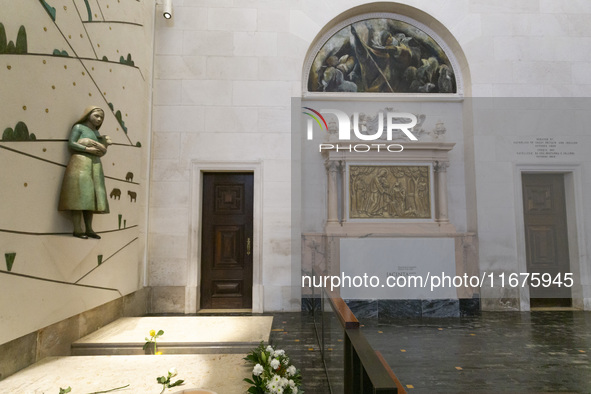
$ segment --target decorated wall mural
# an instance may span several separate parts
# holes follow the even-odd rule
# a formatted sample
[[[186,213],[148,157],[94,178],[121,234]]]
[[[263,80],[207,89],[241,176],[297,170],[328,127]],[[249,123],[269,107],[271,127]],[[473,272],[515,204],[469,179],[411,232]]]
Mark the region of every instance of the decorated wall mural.
[[[145,176],[148,160],[145,148],[148,137],[154,2],[141,0],[42,0],[21,2],[16,6],[3,2],[0,18],[0,79],[3,101],[0,111],[0,178],[2,202],[0,206],[0,251],[6,258],[0,269],[0,285],[8,295],[0,301],[1,319],[10,324],[0,335],[1,343],[140,289],[142,281],[140,265],[143,251],[141,231]],[[92,226],[97,235],[83,239],[72,237],[71,211],[58,211],[61,183],[71,154],[68,149],[68,139],[73,126],[88,105],[96,105],[104,110],[104,118],[100,132],[110,137],[109,153],[101,159],[110,214],[94,216]],[[8,313],[16,302],[31,312],[27,316],[13,317]],[[36,294],[34,301],[29,295]]]
[[[430,173],[430,166],[410,166],[406,165],[386,166],[372,166],[350,165],[349,170],[349,219],[426,219],[431,218]]]
[[[456,81],[451,63],[444,51],[435,40],[422,30],[408,23],[399,20],[379,18],[362,20],[347,26],[336,33],[319,50],[309,70],[308,87],[309,92],[360,92],[383,93],[456,93]]]

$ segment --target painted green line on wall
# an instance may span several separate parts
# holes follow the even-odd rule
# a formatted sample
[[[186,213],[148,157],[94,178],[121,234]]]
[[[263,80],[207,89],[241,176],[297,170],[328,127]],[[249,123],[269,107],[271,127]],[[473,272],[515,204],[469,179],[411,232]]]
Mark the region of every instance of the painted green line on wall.
[[[61,281],[33,276],[0,270],[0,274],[11,275],[31,279],[54,283],[67,285],[81,287],[91,288],[110,291],[115,291],[121,295],[119,296],[124,296],[118,289],[114,288],[110,288],[98,286],[80,284]]]

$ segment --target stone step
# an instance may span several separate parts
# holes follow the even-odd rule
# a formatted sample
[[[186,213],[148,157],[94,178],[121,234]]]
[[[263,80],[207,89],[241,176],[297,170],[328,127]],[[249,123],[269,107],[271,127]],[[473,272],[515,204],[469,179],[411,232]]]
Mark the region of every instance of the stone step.
[[[164,354],[245,354],[255,347],[262,341],[268,343],[273,319],[271,316],[167,316],[165,317],[151,317],[121,318],[77,341],[72,344],[72,355],[78,356],[89,355],[141,355],[146,354],[143,347],[151,329],[156,331],[163,330],[164,334],[157,339],[157,349]]]
[[[162,346],[158,346],[158,351],[165,354],[246,354],[259,344],[245,343],[213,344],[195,343],[171,343]],[[102,344],[72,344],[71,356],[113,355],[149,355],[154,353],[142,350],[142,345],[121,343],[116,345]]]

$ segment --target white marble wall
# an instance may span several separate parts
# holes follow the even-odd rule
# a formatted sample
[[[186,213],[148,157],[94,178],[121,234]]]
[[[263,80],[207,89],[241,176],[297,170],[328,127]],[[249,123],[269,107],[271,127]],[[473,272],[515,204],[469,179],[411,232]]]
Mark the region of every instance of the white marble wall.
[[[192,256],[198,230],[192,226],[196,197],[191,194],[195,177],[191,173],[192,168],[216,168],[208,163],[223,163],[225,170],[232,169],[232,163],[259,163],[257,169],[262,180],[259,198],[262,203],[261,225],[260,240],[254,240],[256,253],[262,254],[264,298],[261,302],[261,310],[288,310],[300,307],[291,301],[290,152],[290,105],[292,93],[296,87],[300,71],[296,54],[280,56],[282,34],[278,30],[285,29],[289,20],[281,21],[289,12],[271,9],[260,4],[242,8],[227,7],[228,3],[174,2],[174,16],[171,21],[157,20],[153,130],[154,152],[151,188],[149,264],[151,286],[189,286],[197,278],[187,278],[188,271],[197,276],[198,253]],[[195,307],[194,302],[185,300],[180,309],[189,312]],[[243,168],[236,164],[235,170]]]
[[[502,99],[474,99],[474,119],[476,163],[476,179],[478,206],[478,230],[480,250],[480,270],[489,273],[527,273],[526,261],[521,177],[523,172],[564,173],[567,216],[570,270],[574,278],[574,286],[572,290],[573,306],[589,308],[589,248],[586,230],[591,219],[589,212],[584,208],[586,199],[589,194],[589,172],[590,164],[587,152],[591,144],[591,139],[588,135],[588,125],[591,120],[588,110],[590,103],[588,98],[506,98]],[[489,309],[510,309],[529,310],[529,291],[527,287],[502,287],[498,281],[494,288],[488,286],[482,289],[483,306]],[[550,149],[535,147],[539,138],[553,139],[556,154],[536,153],[537,149]]]
[[[464,93],[478,97],[585,96],[591,92],[591,81],[587,72],[591,48],[590,3],[553,0],[529,0],[516,2],[508,0],[454,0],[443,2],[417,0],[369,6],[362,1],[241,1],[173,0],[174,16],[168,22],[158,16],[156,23],[152,177],[151,182],[149,261],[149,284],[153,286],[187,286],[187,274],[196,263],[190,254],[193,232],[190,223],[192,179],[190,171],[192,161],[258,161],[262,163],[263,200],[261,257],[263,269],[264,309],[270,311],[296,309],[289,288],[292,282],[290,267],[290,97],[301,97],[301,79],[308,49],[342,12],[352,16],[362,12],[399,12],[428,25],[447,41],[458,57],[464,80]],[[505,181],[513,174],[511,160],[496,157],[489,149],[497,136],[472,130],[469,110],[464,119],[466,174],[450,178],[450,185],[460,185],[464,180],[489,176],[508,186],[503,195],[479,181],[473,188],[465,184],[466,196],[451,195],[451,203],[467,200],[469,208],[475,211],[478,202],[478,222],[453,207],[450,212],[467,230],[480,232],[481,268],[485,269],[510,256],[516,256],[516,240],[499,240],[515,227],[514,216],[506,217],[503,204],[513,201],[514,183]],[[475,137],[477,167],[471,161],[472,131]],[[500,244],[507,253],[497,259]],[[483,211],[487,205],[494,205],[495,210]],[[507,269],[506,263],[499,262],[501,269]]]

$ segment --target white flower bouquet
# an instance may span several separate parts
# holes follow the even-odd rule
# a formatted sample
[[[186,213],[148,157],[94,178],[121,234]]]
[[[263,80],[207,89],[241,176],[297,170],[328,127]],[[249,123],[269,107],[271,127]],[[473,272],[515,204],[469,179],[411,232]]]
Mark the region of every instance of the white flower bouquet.
[[[251,351],[244,359],[250,362],[253,366],[252,375],[252,379],[246,378],[243,380],[252,385],[248,390],[248,393],[257,394],[300,394],[304,392],[301,388],[301,375],[299,370],[294,366],[290,364],[290,360],[284,350],[276,350],[270,345],[265,347],[262,341],[259,346]]]

